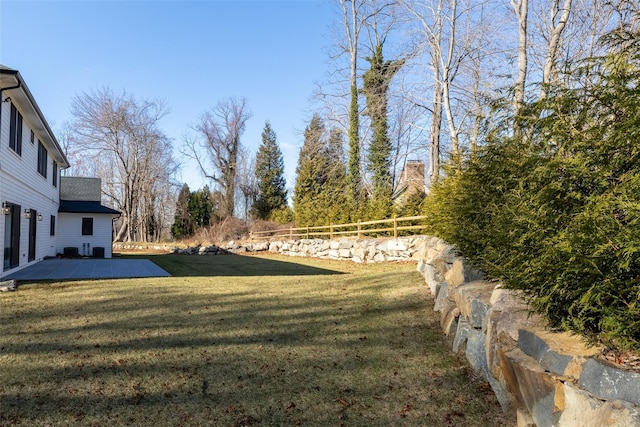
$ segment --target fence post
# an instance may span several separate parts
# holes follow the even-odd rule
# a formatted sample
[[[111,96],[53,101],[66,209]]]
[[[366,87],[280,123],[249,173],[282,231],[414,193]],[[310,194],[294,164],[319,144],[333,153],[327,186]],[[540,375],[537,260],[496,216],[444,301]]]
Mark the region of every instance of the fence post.
[[[306,230],[306,238],[309,239],[309,225],[307,225]]]
[[[250,240],[252,243],[253,239],[253,231],[250,231],[249,241]]]
[[[361,221],[362,220],[358,219],[357,224],[357,238],[360,239],[361,237]]]
[[[333,224],[330,224],[330,240],[333,240]]]
[[[289,240],[293,240],[293,229],[294,228],[290,227]]]
[[[397,238],[398,236],[398,229],[397,220],[397,216],[394,214],[393,218],[394,222],[394,238]]]

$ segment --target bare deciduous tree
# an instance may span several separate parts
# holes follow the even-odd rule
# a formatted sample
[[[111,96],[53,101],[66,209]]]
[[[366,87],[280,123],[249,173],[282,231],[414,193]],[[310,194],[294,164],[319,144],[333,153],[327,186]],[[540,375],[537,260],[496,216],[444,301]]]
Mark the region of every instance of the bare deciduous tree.
[[[161,218],[162,207],[158,202],[168,197],[165,192],[170,191],[172,178],[178,168],[172,156],[171,142],[159,127],[159,122],[169,111],[163,101],[138,100],[125,92],[118,94],[107,88],[77,95],[72,101],[71,111],[74,117],[73,134],[69,141],[69,150],[80,150],[85,160],[90,159],[92,172],[103,179],[103,192],[112,206],[122,212],[115,236],[116,241],[144,240],[158,238],[161,233],[158,222],[153,218]]]
[[[360,140],[358,90],[357,80],[358,76],[358,66],[360,39],[360,34],[365,23],[367,12],[367,0],[337,0],[342,12],[342,23],[344,30],[345,43],[341,48],[343,52],[349,55],[349,84],[350,92],[348,136],[349,145],[348,180],[351,197],[357,200],[360,192],[361,179],[360,162]]]
[[[572,0],[563,0],[562,5],[559,0],[553,0],[549,14],[549,25],[550,33],[548,39],[548,47],[542,74],[542,84],[540,98],[546,97],[549,85],[554,77],[557,63],[557,58],[561,43],[561,37],[569,19],[571,8]]]
[[[448,127],[452,154],[457,156],[460,150],[459,133],[459,128],[454,117],[452,93],[453,83],[461,63],[469,55],[470,47],[469,43],[460,43],[458,39],[458,22],[461,15],[471,12],[469,7],[462,12],[459,11],[458,0],[417,0],[411,1],[407,0],[403,2],[406,8],[416,22],[420,39],[418,45],[420,50],[428,53],[430,74],[429,79],[432,83],[432,97],[427,101],[415,102],[429,111],[431,117],[430,136],[430,165],[429,170],[432,182],[438,180],[440,164],[442,121],[446,117]]]
[[[517,19],[518,31],[518,45],[517,76],[514,83],[514,99],[513,103],[515,116],[519,116],[525,104],[525,94],[528,63],[528,54],[527,50],[528,40],[528,35],[527,31],[528,23],[528,0],[511,0],[510,3],[514,10]]]
[[[255,157],[245,150],[240,150],[239,155],[239,159],[237,173],[237,186],[241,196],[238,198],[243,217],[246,221],[249,217],[249,212],[259,193],[258,186],[258,180],[256,174],[256,161]]]
[[[226,216],[233,216],[235,209],[235,194],[239,155],[241,147],[240,139],[251,116],[245,99],[228,98],[202,114],[199,123],[192,128],[197,132],[198,137],[185,137],[185,148],[183,153],[196,161],[203,176],[213,181],[224,197],[224,212]]]

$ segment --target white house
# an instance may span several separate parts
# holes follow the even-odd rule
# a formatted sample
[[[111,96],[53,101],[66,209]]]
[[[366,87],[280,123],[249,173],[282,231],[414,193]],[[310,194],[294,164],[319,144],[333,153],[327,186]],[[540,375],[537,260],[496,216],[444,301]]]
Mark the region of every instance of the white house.
[[[74,227],[68,229],[60,224],[60,215],[67,215],[69,208],[60,213],[60,170],[69,167],[68,160],[19,72],[0,64],[0,242],[3,254],[0,278],[41,260],[48,256],[55,256],[62,245],[68,245],[67,233],[75,235]],[[92,247],[105,247],[105,256],[111,255],[111,233],[107,241],[98,242],[91,240]],[[104,238],[102,219],[94,225],[94,231]],[[80,247],[85,240],[76,240],[73,246]],[[81,224],[78,235],[83,238]],[[102,215],[112,218],[113,213]]]
[[[59,254],[112,258],[112,240],[113,220],[121,214],[117,211],[101,204],[101,178],[69,177],[61,177],[60,190],[59,227],[61,231],[56,240],[56,249]]]

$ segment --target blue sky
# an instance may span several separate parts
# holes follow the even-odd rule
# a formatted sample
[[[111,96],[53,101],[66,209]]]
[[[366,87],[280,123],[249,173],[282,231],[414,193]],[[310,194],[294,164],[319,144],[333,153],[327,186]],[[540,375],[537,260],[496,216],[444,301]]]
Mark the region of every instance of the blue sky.
[[[162,123],[163,131],[174,140],[176,156],[184,135],[204,111],[214,106],[220,100],[230,97],[245,97],[253,114],[242,139],[243,144],[254,154],[259,144],[265,121],[270,121],[284,155],[288,186],[293,187],[298,150],[303,141],[302,132],[312,114],[311,99],[316,82],[324,79],[328,69],[327,49],[331,43],[330,28],[335,17],[331,4],[323,1],[300,0],[296,1],[60,1],[0,0],[0,63],[20,71],[54,131],[58,131],[71,117],[69,110],[73,96],[106,86],[117,92],[124,90],[139,99],[164,99],[171,110]],[[194,190],[204,183],[192,164],[186,163],[180,177]]]

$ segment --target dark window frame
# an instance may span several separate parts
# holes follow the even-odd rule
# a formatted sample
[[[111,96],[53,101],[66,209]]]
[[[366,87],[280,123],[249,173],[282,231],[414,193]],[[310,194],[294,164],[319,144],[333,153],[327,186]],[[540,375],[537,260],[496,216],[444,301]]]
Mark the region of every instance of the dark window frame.
[[[57,187],[58,179],[58,165],[56,161],[53,161],[52,164],[52,185],[55,187]]]
[[[20,156],[22,155],[22,142],[23,120],[21,113],[17,109],[13,103],[11,103],[10,124],[10,131],[9,146],[14,152]]]
[[[56,216],[55,215],[51,215],[50,218],[50,236],[55,236],[56,218]]]
[[[83,217],[82,220],[82,235],[85,236],[92,236],[93,234],[94,218],[92,217]]]
[[[38,153],[37,170],[39,174],[46,178],[47,176],[48,154],[46,148],[42,142],[38,140]]]

